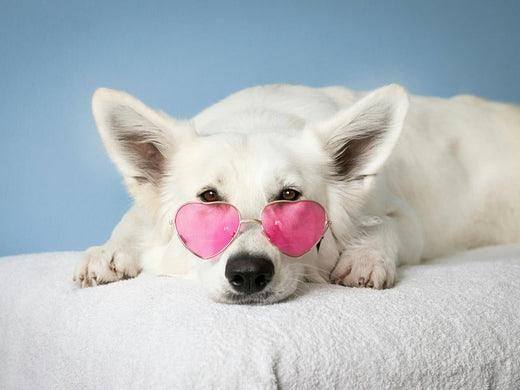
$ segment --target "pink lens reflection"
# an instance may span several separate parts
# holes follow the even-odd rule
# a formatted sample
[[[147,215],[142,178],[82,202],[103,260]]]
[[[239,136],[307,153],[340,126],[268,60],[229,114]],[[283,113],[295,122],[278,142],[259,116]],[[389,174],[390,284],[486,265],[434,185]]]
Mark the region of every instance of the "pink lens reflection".
[[[294,202],[277,202],[267,205],[262,212],[262,223],[264,232],[274,246],[275,246],[283,253],[289,256],[298,257],[306,253],[316,245],[322,237],[325,231],[327,222],[325,210],[316,202],[303,200]]]
[[[218,254],[232,241],[238,230],[240,223],[240,217],[238,212],[234,207],[229,204],[223,203],[189,203],[182,206],[177,212],[175,219],[175,225],[178,234],[187,249],[199,257],[206,259],[212,258]]]

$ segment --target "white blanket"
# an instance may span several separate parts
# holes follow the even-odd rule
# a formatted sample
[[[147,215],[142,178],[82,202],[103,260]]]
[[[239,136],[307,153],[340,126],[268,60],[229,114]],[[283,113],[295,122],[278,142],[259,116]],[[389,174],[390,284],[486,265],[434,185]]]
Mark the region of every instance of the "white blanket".
[[[88,289],[77,289],[72,285],[71,274],[79,253],[53,253],[13,257],[0,259],[0,389],[178,389],[211,388],[217,389],[416,388],[520,389],[520,245],[470,252],[450,259],[401,269],[398,286],[388,290],[355,289],[329,285],[307,285],[298,297],[270,306],[238,306],[212,303],[195,283],[177,278],[142,275],[136,279]]]

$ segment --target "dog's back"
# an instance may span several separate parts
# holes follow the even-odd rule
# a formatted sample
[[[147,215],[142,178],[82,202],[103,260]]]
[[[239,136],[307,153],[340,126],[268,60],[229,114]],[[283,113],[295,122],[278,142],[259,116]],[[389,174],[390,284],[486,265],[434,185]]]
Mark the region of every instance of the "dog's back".
[[[478,246],[520,241],[520,140],[520,109],[516,106],[488,101],[472,96],[457,96],[450,99],[411,97],[411,105],[400,140],[384,172],[389,178],[392,190],[411,204],[420,219],[423,230],[424,242],[423,257],[430,258]]]

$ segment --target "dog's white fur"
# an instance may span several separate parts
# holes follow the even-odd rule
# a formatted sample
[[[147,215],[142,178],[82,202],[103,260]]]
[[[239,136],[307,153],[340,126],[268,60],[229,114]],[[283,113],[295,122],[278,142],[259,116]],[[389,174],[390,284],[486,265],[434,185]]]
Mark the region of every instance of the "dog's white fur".
[[[214,300],[226,302],[275,302],[292,294],[303,279],[319,282],[335,282],[351,286],[383,288],[394,284],[397,264],[409,264],[479,246],[520,241],[520,112],[519,106],[491,102],[471,96],[459,96],[449,99],[411,97],[399,86],[391,85],[367,94],[336,87],[314,89],[301,86],[269,85],[243,90],[208,108],[190,121],[175,120],[151,109],[126,93],[105,89],[97,90],[93,98],[93,112],[104,144],[122,175],[135,203],[103,246],[90,248],[75,273],[75,280],[82,286],[101,284],[137,275],[141,269],[158,274],[184,274],[196,276]],[[242,218],[257,218],[263,207],[285,187],[296,188],[307,198],[320,202],[326,209],[332,224],[320,246],[297,260],[286,258],[267,242],[256,225],[248,227],[216,261],[201,261],[182,246],[169,222],[180,204],[197,199],[201,189],[213,187],[241,211]],[[224,276],[224,269],[229,256],[243,251],[259,253],[270,258],[275,266],[274,278],[264,292],[247,297],[235,294]]]

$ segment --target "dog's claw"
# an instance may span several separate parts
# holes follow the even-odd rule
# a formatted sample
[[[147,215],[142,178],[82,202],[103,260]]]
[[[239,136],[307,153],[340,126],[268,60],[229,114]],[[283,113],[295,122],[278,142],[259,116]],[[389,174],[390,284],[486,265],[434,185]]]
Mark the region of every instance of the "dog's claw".
[[[385,258],[380,252],[370,248],[356,248],[349,251],[345,251],[331,274],[331,278],[335,283],[352,287],[365,287],[379,289],[387,288],[392,286],[395,280],[396,266],[395,262],[390,259]]]
[[[133,253],[127,250],[121,250],[115,249],[110,246],[90,247],[85,253],[81,262],[76,269],[73,280],[79,287],[91,287],[137,276],[141,270],[137,259]]]

